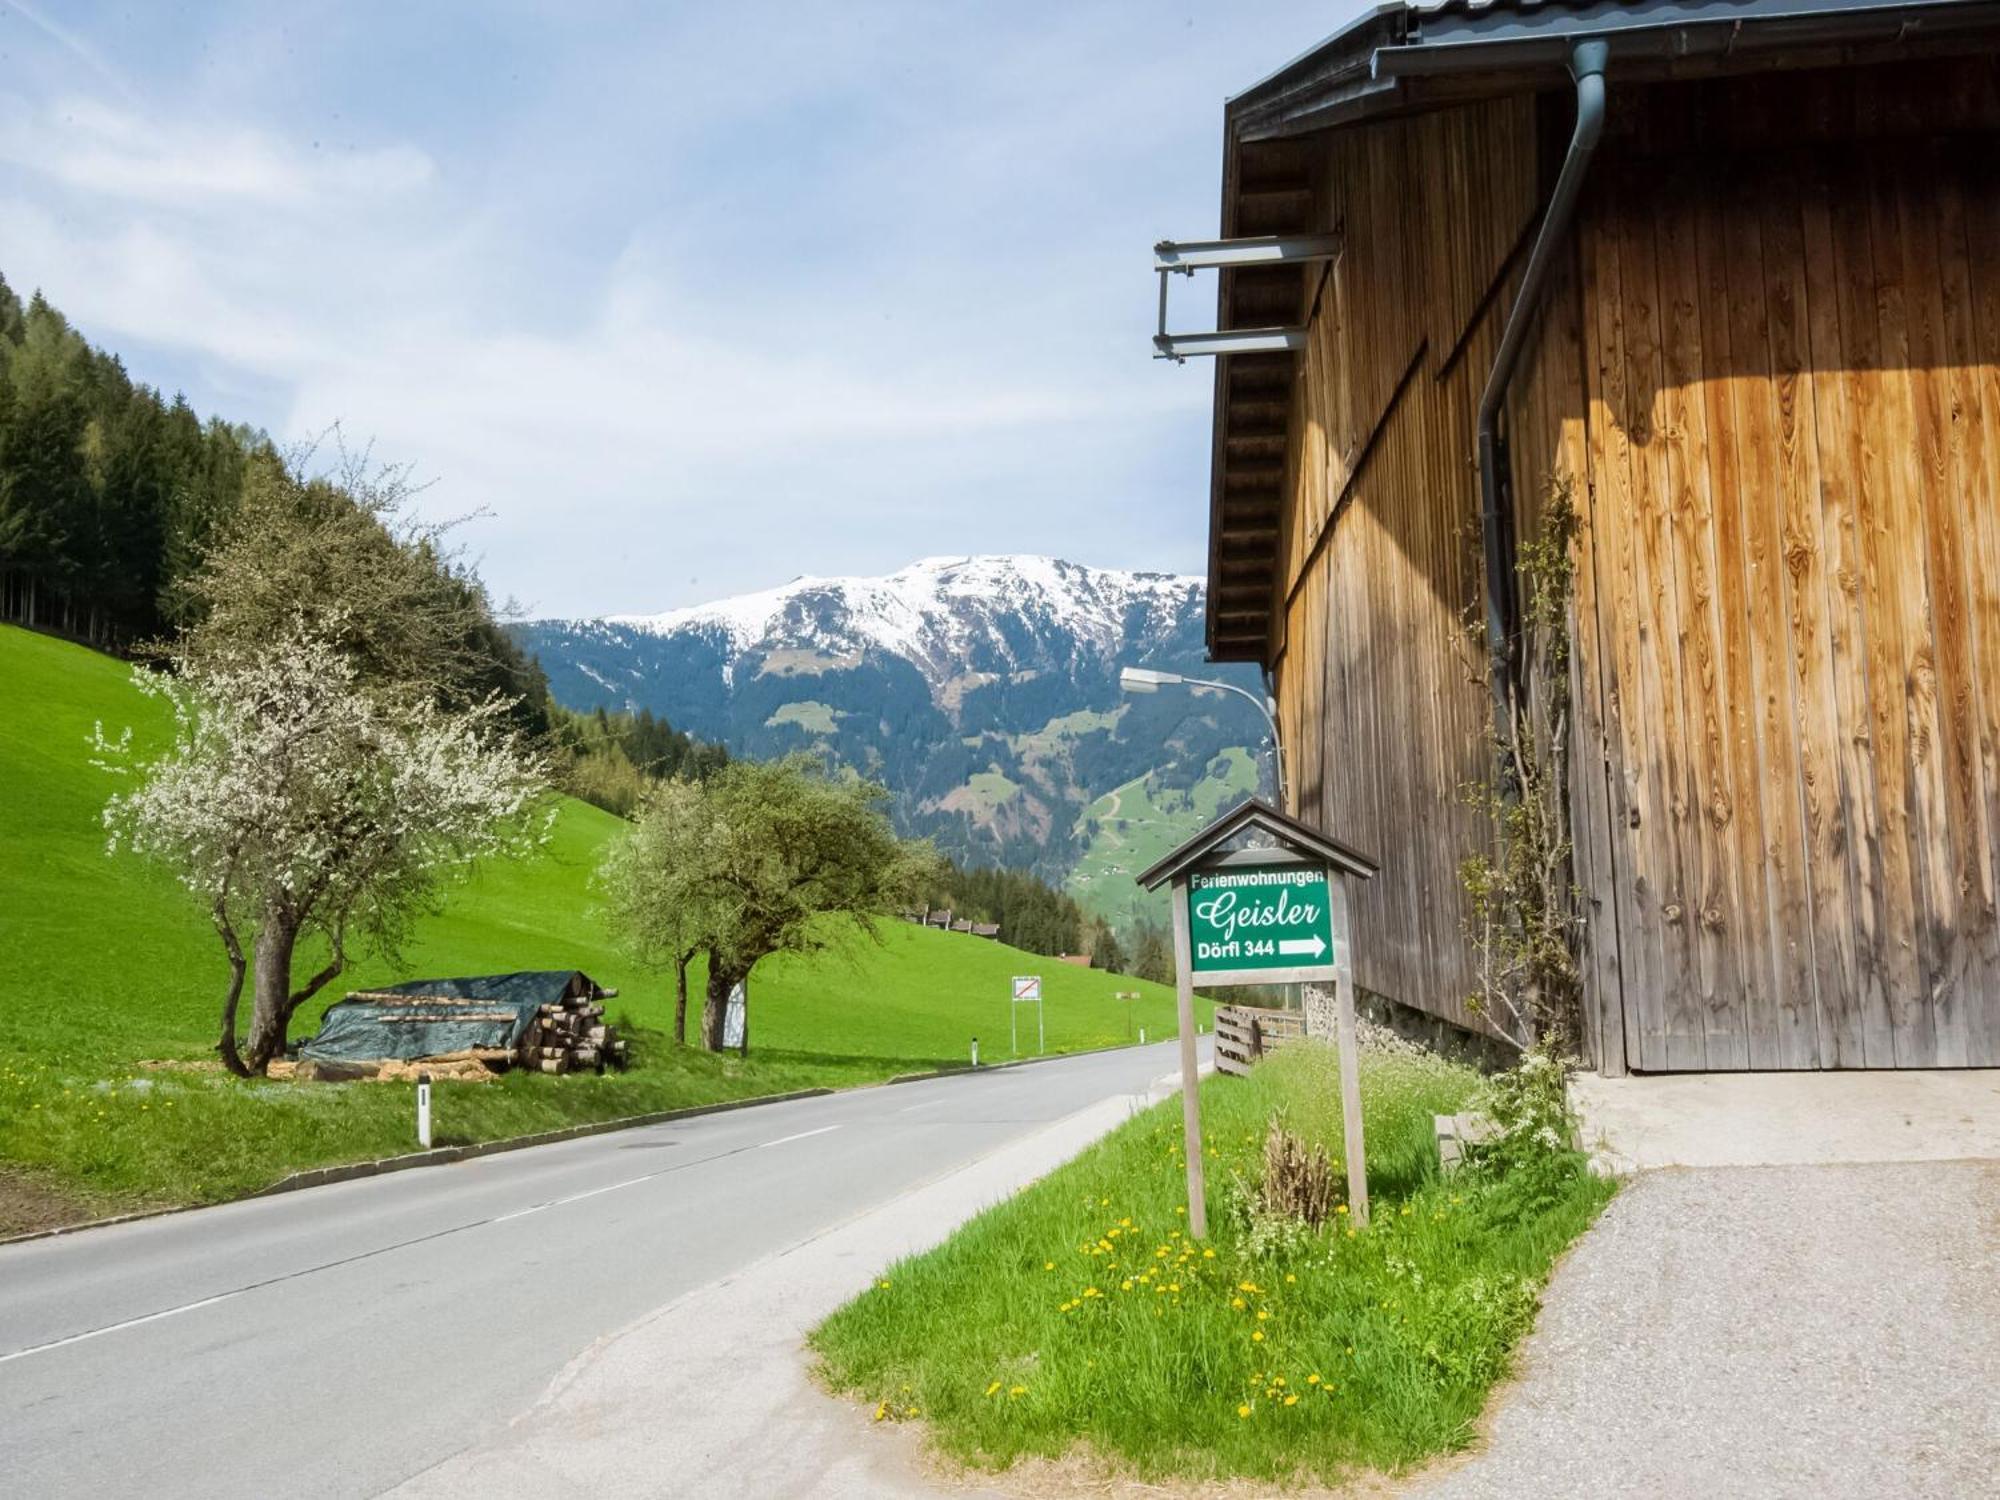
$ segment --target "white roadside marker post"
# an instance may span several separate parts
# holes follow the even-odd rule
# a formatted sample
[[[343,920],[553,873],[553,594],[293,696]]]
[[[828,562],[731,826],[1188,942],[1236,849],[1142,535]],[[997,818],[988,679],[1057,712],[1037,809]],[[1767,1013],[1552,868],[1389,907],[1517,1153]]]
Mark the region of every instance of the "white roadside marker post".
[[[418,1078],[417,1093],[417,1133],[420,1147],[426,1150],[431,1148],[432,1140],[431,1117],[431,1079],[429,1073],[421,1073]]]
[[[979,1047],[978,1040],[975,1035],[971,1040],[970,1056],[972,1068],[976,1069],[979,1065]]]

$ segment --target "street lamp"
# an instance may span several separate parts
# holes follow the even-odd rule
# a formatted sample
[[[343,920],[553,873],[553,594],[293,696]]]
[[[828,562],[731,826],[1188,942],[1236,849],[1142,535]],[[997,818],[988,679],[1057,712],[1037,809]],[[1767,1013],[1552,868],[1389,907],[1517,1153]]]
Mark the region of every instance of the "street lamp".
[[[1134,694],[1152,693],[1165,686],[1182,686],[1212,689],[1236,694],[1255,705],[1269,726],[1274,758],[1276,788],[1280,807],[1285,804],[1285,783],[1282,747],[1275,715],[1275,702],[1267,698],[1261,698],[1242,688],[1225,682],[1187,677],[1180,674],[1135,667],[1126,667],[1121,670],[1119,682],[1122,691]]]

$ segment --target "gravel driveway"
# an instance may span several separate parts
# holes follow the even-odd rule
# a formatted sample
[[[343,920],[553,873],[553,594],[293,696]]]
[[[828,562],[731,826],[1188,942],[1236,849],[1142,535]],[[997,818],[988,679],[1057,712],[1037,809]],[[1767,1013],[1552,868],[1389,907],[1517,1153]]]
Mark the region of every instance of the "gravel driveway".
[[[1512,1385],[1498,1395],[1480,1450],[1417,1481],[1408,1493],[1434,1500],[1480,1497],[1841,1497],[2000,1497],[2000,1161],[1682,1170],[1647,1173],[1630,1183],[1557,1271]]]

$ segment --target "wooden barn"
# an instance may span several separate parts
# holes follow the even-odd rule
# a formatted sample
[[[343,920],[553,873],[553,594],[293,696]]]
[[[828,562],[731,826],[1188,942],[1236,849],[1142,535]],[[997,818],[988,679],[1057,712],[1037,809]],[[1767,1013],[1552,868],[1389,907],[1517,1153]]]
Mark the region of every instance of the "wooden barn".
[[[1585,1050],[1604,1071],[2000,1066],[2000,6],[1739,0],[1451,0],[1381,7],[1227,104],[1221,242],[1161,249],[1162,265],[1220,267],[1219,336],[1166,334],[1161,354],[1216,354],[1208,629],[1212,658],[1262,664],[1278,706],[1291,812],[1381,859],[1382,875],[1356,891],[1356,979],[1372,994],[1478,1031],[1459,865],[1491,837],[1461,789],[1487,775],[1495,701],[1547,691],[1518,652],[1518,559],[1555,485],[1573,497],[1570,811],[1585,921]],[[1466,659],[1467,618],[1503,649]]]

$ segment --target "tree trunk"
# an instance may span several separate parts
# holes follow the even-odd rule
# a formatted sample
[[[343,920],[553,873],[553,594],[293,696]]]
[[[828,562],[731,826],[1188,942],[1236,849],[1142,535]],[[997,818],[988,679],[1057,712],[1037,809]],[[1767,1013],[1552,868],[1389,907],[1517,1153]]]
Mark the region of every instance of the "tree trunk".
[[[688,981],[687,970],[692,958],[691,953],[677,959],[677,991],[674,1036],[677,1045],[685,1046],[687,1038]]]
[[[234,1075],[248,1077],[250,1071],[241,1056],[236,1037],[236,1019],[247,967],[234,931],[220,914],[219,903],[217,924],[229,956],[231,979],[221,1017],[218,1051],[226,1068]]]
[[[742,1026],[739,1044],[739,1057],[747,1059],[749,1039],[749,992],[746,973],[742,980],[743,998]]]
[[[711,951],[702,1017],[703,1046],[712,1053],[724,1050],[725,1023],[730,992],[743,976],[727,966]]]
[[[291,971],[293,954],[298,934],[295,924],[267,917],[259,929],[254,949],[253,1011],[249,1041],[248,1072],[262,1075],[270,1061],[283,1053],[291,1008]]]

